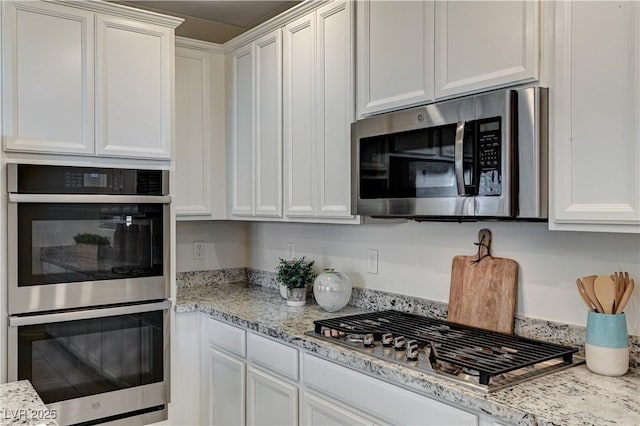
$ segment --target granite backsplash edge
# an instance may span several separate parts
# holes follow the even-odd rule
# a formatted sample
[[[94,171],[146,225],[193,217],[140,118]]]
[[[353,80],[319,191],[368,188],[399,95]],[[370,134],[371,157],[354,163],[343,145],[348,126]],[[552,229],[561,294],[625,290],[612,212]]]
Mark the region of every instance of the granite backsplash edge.
[[[443,319],[447,319],[447,303],[376,290],[354,287],[349,304],[353,306],[369,310],[382,310],[391,309]],[[176,280],[177,288],[228,283],[245,283],[270,288],[279,289],[273,272],[246,268],[231,268],[216,270],[181,272],[177,273]],[[584,355],[585,327],[516,315],[514,333],[520,336],[578,348],[580,355]],[[640,367],[640,336],[630,335],[629,339],[630,351],[630,367]]]

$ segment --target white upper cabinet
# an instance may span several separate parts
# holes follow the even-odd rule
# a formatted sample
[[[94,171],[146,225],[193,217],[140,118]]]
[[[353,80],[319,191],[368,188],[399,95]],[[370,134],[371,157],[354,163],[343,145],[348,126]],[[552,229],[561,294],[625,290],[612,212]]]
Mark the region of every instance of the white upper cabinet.
[[[260,216],[282,217],[282,84],[282,54],[281,33],[279,29],[255,41],[255,152],[255,215]]]
[[[4,147],[9,151],[78,154],[92,154],[94,150],[93,120],[94,104],[93,99],[94,13],[55,4],[34,2],[3,2],[3,97]]]
[[[53,154],[69,154],[158,159],[170,159],[173,98],[174,29],[182,19],[122,8],[118,5],[87,2],[62,4],[30,1],[26,2],[3,2],[3,94],[4,148],[8,151]]]
[[[96,114],[97,154],[107,156],[133,157],[169,159],[171,154],[170,147],[171,137],[172,81],[173,77],[174,49],[173,30],[165,27],[123,19],[97,15],[96,86]]]
[[[354,119],[354,80],[353,61],[354,55],[352,2],[338,2],[332,3],[317,10],[317,64],[316,157],[317,171],[316,178],[317,216],[325,218],[338,218],[351,217],[351,123]]]
[[[551,197],[550,228],[562,230],[586,230],[612,232],[640,232],[640,68],[640,2],[602,2],[559,2],[556,6],[555,90],[551,92],[553,105],[551,129]]]
[[[232,208],[230,212],[234,215],[254,215],[254,209],[253,183],[254,169],[253,143],[254,125],[253,114],[254,110],[253,91],[254,87],[253,70],[253,44],[248,44],[230,53],[228,57],[229,69],[231,83],[229,88],[230,96],[229,130],[231,162],[230,178],[231,184]]]
[[[539,35],[539,1],[417,1],[361,0],[357,4],[357,112],[359,117],[426,103],[439,99],[538,79]]]
[[[352,219],[350,208],[350,169],[350,125],[354,118],[353,95],[353,2],[339,2],[330,3],[284,27],[284,118],[284,135],[285,215],[291,218]]]
[[[278,29],[255,41],[235,50],[228,55],[229,89],[230,96],[229,137],[229,145],[231,165],[230,178],[230,189],[232,200],[231,215],[238,216],[282,217],[282,122],[281,118],[282,98],[282,54],[281,33]]]
[[[285,211],[288,216],[314,216],[316,212],[316,200],[313,182],[313,177],[317,172],[315,162],[315,110],[316,106],[314,93],[315,73],[315,12],[288,24],[284,29],[284,118],[285,178]]]
[[[435,97],[440,98],[519,82],[532,81],[538,79],[539,33],[539,3],[534,1],[437,1],[435,8]]]
[[[430,1],[391,1],[365,0],[357,3],[357,112],[359,116],[400,108],[404,106],[423,103],[433,100],[434,37],[434,3]]]
[[[176,208],[176,216],[181,220],[206,219],[220,219],[225,217],[225,153],[224,62],[225,58],[220,45],[176,37],[175,82],[176,113],[175,164],[175,189],[173,197]]]

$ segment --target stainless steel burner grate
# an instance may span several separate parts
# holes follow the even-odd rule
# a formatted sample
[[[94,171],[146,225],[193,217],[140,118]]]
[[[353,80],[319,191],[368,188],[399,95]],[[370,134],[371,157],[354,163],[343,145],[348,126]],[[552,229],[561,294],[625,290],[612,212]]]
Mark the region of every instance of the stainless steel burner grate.
[[[334,342],[341,342],[353,349],[358,349],[356,342],[371,334],[375,343],[361,350],[377,356],[372,349],[375,345],[382,347],[383,336],[395,338],[400,336],[417,346],[418,352],[424,354],[424,359],[413,358],[405,360],[396,354],[392,356],[382,354],[378,357],[405,364],[418,369],[426,369],[425,364],[431,364],[428,368],[455,375],[464,372],[464,376],[476,376],[475,381],[488,386],[492,381],[504,383],[505,377],[521,378],[534,376],[535,370],[526,367],[539,366],[541,371],[552,365],[569,366],[574,364],[573,356],[577,349],[507,334],[499,333],[452,323],[445,321],[391,310],[315,321],[315,336],[331,337]],[[554,359],[558,362],[546,362]]]

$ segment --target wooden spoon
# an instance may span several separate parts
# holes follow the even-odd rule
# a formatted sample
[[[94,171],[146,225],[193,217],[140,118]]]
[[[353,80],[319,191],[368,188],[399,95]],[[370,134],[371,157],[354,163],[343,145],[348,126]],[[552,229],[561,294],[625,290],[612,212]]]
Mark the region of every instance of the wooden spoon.
[[[626,287],[624,294],[617,308],[615,313],[618,314],[622,313],[629,299],[634,288],[634,281],[635,280],[631,279]]]
[[[604,275],[600,275],[595,279],[594,286],[594,291],[597,298],[599,302],[603,308],[603,313],[610,314],[614,313],[613,308],[615,301],[615,295],[616,293],[614,283],[609,276]]]
[[[595,274],[590,276],[586,276],[582,278],[584,289],[588,297],[592,303],[596,308],[596,312],[600,313],[604,313],[604,310],[602,306],[599,302],[595,294],[594,289],[594,282],[597,277]]]
[[[596,308],[588,297],[585,291],[584,286],[584,285],[580,279],[579,278],[576,280],[576,284],[580,295],[587,306],[589,310],[595,310]]]

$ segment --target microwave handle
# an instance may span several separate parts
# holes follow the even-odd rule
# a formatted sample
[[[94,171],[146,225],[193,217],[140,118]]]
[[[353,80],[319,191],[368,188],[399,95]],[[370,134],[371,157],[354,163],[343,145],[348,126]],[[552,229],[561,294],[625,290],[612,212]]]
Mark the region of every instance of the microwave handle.
[[[458,121],[456,127],[454,153],[455,162],[454,163],[456,180],[458,195],[465,196],[464,170],[463,155],[464,155],[463,148],[465,121]]]

